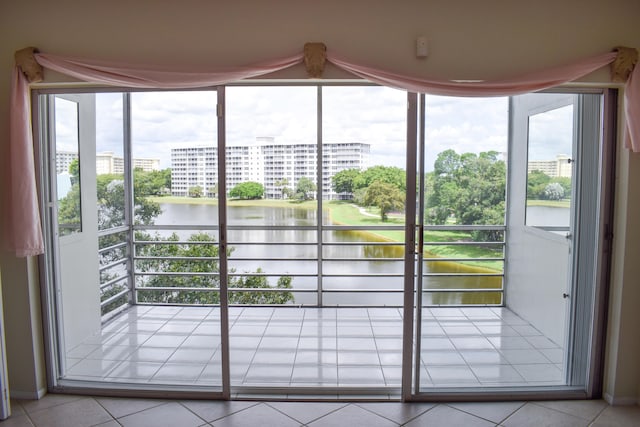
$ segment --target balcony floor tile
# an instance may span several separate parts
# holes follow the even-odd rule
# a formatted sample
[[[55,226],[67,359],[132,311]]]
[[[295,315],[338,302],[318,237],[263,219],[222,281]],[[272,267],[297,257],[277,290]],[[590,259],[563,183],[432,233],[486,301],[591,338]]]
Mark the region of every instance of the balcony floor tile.
[[[401,310],[394,308],[349,308],[231,307],[229,311],[231,384],[235,386],[318,387],[401,387],[402,335]],[[220,312],[218,308],[194,307],[135,306],[103,325],[102,334],[92,336],[67,352],[67,379],[75,379],[179,385],[221,385]],[[422,327],[421,388],[462,386],[466,387],[544,385],[561,385],[563,380],[561,365],[564,357],[563,349],[507,308],[493,307],[434,307],[425,309]]]

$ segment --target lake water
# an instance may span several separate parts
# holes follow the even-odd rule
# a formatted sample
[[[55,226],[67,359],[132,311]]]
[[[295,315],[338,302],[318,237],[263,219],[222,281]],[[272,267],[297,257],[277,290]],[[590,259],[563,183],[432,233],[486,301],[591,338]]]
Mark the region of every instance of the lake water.
[[[274,284],[279,275],[292,275],[294,289],[316,290],[318,286],[318,274],[321,268],[323,291],[323,303],[327,305],[343,304],[390,305],[402,305],[404,248],[402,244],[390,246],[377,246],[366,244],[384,240],[370,233],[354,231],[323,231],[322,262],[318,262],[317,230],[246,230],[242,226],[315,226],[317,222],[317,211],[308,209],[267,207],[241,207],[229,206],[227,212],[228,230],[228,242],[233,249],[228,265],[237,273],[252,272],[259,268],[271,275],[270,283]],[[216,225],[218,221],[217,206],[200,204],[161,204],[162,213],[155,221],[156,225]],[[444,277],[424,276],[424,288],[436,289],[500,288],[503,280],[499,277]],[[448,293],[424,293],[425,304],[493,304],[500,303],[500,294],[495,292],[472,293],[448,292]],[[486,272],[486,270],[464,266],[458,262],[424,262],[425,273]],[[295,302],[299,304],[316,304],[316,293],[294,292]],[[367,293],[345,292],[329,292],[333,289],[366,289],[372,291]],[[350,241],[351,245],[331,245]],[[192,231],[180,233],[186,238]],[[399,292],[382,292],[391,289]],[[217,241],[217,231],[210,231],[215,235]],[[265,242],[270,244],[251,244]]]

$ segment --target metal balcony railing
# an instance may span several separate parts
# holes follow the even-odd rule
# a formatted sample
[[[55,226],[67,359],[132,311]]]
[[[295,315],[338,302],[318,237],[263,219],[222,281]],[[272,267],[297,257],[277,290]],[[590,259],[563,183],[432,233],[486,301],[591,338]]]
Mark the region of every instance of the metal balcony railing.
[[[300,306],[401,306],[403,302],[405,247],[399,240],[404,238],[404,226],[249,226],[227,225],[227,287],[230,305],[270,305],[293,304]],[[109,318],[131,304],[219,305],[221,258],[217,226],[138,226],[122,227],[100,233],[100,287],[103,318]],[[425,226],[423,235],[417,239],[423,250],[414,252],[415,278],[421,277],[420,301],[424,305],[503,305],[505,226]],[[497,241],[479,241],[470,238],[472,233],[496,233],[502,238]],[[470,237],[465,239],[450,237],[451,233]]]

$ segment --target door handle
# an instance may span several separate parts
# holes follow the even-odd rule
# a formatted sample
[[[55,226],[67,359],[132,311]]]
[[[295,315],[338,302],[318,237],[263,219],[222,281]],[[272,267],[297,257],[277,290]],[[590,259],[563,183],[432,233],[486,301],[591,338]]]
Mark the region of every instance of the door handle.
[[[567,293],[563,293],[562,295],[564,299],[566,299],[570,297],[571,296]]]

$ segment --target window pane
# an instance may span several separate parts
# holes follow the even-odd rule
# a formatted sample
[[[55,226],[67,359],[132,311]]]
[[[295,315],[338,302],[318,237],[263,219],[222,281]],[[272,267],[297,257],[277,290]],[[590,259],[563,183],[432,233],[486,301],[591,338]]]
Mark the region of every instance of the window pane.
[[[572,170],[571,157],[573,141],[573,104],[529,116],[528,147],[526,225],[548,227],[570,227],[570,206],[572,187]]]
[[[426,96],[425,152],[426,192],[425,223],[435,225],[503,225],[505,216],[506,158],[508,131],[508,107],[507,98],[460,98],[433,96]]]
[[[58,226],[60,236],[81,232],[81,200],[80,185],[79,140],[78,103],[58,97],[54,97],[55,119],[56,165],[58,208]]]

